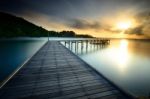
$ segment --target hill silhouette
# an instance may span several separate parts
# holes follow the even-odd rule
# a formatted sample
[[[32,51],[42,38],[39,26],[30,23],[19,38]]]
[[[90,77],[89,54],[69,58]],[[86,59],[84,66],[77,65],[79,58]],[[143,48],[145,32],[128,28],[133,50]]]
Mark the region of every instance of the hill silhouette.
[[[13,15],[7,13],[1,12],[0,13],[0,38],[17,37],[44,37],[48,36],[48,33],[50,37],[93,37],[89,35],[78,35],[73,31],[63,31],[59,32],[53,31],[49,31],[43,28],[32,23],[27,21],[24,19],[20,17],[17,17]]]

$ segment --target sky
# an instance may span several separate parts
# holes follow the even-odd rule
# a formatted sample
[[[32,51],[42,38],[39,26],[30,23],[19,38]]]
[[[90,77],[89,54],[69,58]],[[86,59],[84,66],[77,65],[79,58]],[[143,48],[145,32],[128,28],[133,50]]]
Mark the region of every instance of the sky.
[[[74,31],[79,34],[88,34],[97,37],[104,37],[125,38],[150,38],[150,0],[0,0],[0,11],[9,13],[22,17],[27,20],[46,29],[52,31],[50,30],[60,31],[65,30]]]

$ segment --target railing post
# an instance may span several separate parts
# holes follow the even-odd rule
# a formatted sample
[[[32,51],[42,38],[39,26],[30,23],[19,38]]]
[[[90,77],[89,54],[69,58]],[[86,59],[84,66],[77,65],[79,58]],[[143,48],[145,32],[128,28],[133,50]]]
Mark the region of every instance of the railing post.
[[[48,42],[49,40],[49,31],[48,33]]]

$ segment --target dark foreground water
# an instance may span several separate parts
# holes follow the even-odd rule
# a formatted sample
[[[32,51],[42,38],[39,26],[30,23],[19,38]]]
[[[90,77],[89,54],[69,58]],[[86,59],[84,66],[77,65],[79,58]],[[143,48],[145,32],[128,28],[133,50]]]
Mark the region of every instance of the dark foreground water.
[[[131,94],[135,96],[146,96],[150,95],[150,41],[148,40],[130,40],[122,39],[118,39],[116,40],[111,40],[111,43],[108,45],[95,45],[89,44],[87,48],[85,44],[84,44],[83,48],[79,47],[78,46],[78,50],[75,50],[75,45],[74,43],[72,49],[70,48],[73,52],[77,54],[84,60],[102,74],[107,78],[118,86],[122,89]],[[67,47],[69,47],[68,44]]]
[[[26,60],[32,56],[44,43],[46,41],[42,40],[2,40],[4,41],[0,41],[0,83],[6,79],[9,75],[17,69],[17,67],[21,66],[25,61]]]
[[[70,48],[71,50],[88,63],[94,68],[118,86],[127,92],[133,95],[140,96],[148,96],[150,93],[150,41],[148,40],[134,40],[119,39],[115,40],[111,40],[111,43],[108,45],[98,45],[88,44],[87,48],[84,43],[82,50],[80,44],[78,45],[78,49],[79,50],[75,49],[74,43],[71,49],[71,46]],[[0,41],[0,80],[1,82],[5,79],[18,67],[27,59],[33,55],[45,42],[47,39],[40,40],[36,39],[32,40],[28,39],[29,40],[20,40]],[[51,40],[61,40],[63,39],[68,40],[71,38],[51,38]],[[67,47],[69,47],[68,44]]]

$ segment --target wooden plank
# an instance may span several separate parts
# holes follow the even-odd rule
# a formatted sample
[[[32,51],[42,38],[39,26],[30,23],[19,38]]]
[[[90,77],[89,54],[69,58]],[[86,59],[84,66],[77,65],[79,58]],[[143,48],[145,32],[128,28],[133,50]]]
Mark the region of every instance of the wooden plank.
[[[0,99],[28,99],[32,98],[37,99],[93,99],[97,98],[108,99],[118,99],[118,95],[120,99],[127,99],[131,98],[121,92],[115,87],[91,68],[67,49],[62,45],[58,42],[50,41],[45,45],[34,55],[30,61],[28,61],[20,71],[2,88],[0,90]]]

